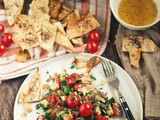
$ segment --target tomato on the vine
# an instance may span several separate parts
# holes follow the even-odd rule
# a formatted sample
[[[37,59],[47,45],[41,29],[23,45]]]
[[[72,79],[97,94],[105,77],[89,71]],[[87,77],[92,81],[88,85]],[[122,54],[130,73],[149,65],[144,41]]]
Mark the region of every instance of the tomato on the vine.
[[[88,52],[93,53],[97,52],[98,50],[98,46],[97,42],[93,41],[89,41],[87,44],[86,49]]]
[[[4,31],[4,27],[1,23],[0,25],[0,33],[3,33]]]
[[[101,38],[99,32],[95,31],[93,31],[89,33],[88,37],[90,41],[92,41],[99,42]]]
[[[10,46],[11,45],[13,41],[12,40],[12,35],[9,33],[4,33],[3,37],[2,35],[1,37],[2,43],[6,45],[6,46]]]
[[[2,43],[0,43],[0,55],[4,54],[6,51],[6,46]]]
[[[75,94],[70,94],[70,95],[66,97],[66,101],[67,105],[71,108],[74,108],[78,106],[80,102],[79,97]]]
[[[78,109],[80,115],[83,117],[87,117],[91,115],[92,111],[92,107],[91,103],[87,102],[84,102],[86,103],[82,103],[79,107],[79,111]]]

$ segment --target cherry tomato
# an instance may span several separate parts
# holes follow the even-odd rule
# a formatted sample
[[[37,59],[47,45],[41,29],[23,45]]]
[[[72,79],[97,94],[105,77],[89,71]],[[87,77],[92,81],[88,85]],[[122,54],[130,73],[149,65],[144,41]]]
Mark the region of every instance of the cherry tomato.
[[[81,84],[79,83],[77,83],[73,86],[74,90],[74,91],[78,91],[78,90],[81,86]]]
[[[86,46],[86,50],[90,53],[94,53],[98,51],[98,44],[94,41],[89,41]]]
[[[90,41],[92,41],[99,42],[101,38],[99,32],[95,31],[94,31],[90,32],[90,33],[88,37]]]
[[[55,105],[57,102],[56,98],[54,94],[49,94],[46,99],[47,99],[47,101],[51,104]]]
[[[0,25],[0,33],[3,33],[4,31],[4,27],[1,23]],[[1,1],[2,0],[0,0],[0,1]]]
[[[0,55],[4,54],[6,51],[6,46],[2,43],[0,43]]]
[[[121,109],[121,107],[119,103],[113,103],[112,106],[113,111],[116,116],[120,116],[122,112]]]
[[[58,112],[58,107],[54,107],[51,111],[52,116],[56,118],[57,115],[56,114],[57,110]]]
[[[67,105],[71,108],[74,108],[78,106],[80,102],[80,101],[77,95],[75,94],[70,94],[70,95],[66,97],[66,101]]]
[[[10,46],[11,45],[13,41],[12,40],[12,35],[9,33],[5,33],[3,34],[5,35],[1,36],[2,42],[3,43],[7,46]]]
[[[95,120],[110,120],[108,118],[101,115],[96,115],[95,118]]]
[[[63,106],[63,103],[62,102],[58,96],[55,96],[56,100],[58,104],[58,105]]]
[[[92,111],[92,107],[91,103],[87,102],[83,103],[79,106],[79,114],[83,117],[87,117],[91,115]]]
[[[77,81],[72,78],[73,77],[68,76],[65,78],[68,86],[73,86],[76,82]]]
[[[72,73],[70,76],[72,79],[77,80],[77,77],[78,79],[80,75],[77,73]]]
[[[82,97],[84,101],[85,102],[90,100],[88,96],[85,95],[83,96]]]

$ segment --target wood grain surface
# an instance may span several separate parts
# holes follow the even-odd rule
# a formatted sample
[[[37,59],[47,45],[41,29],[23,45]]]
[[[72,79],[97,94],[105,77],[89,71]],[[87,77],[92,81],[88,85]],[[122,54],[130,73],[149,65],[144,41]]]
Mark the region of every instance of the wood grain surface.
[[[17,93],[22,83],[25,79],[28,76],[23,76],[21,77],[20,77],[6,81],[2,82],[2,84],[0,84],[0,120],[13,120],[13,113],[14,103],[16,96]],[[115,36],[117,31],[118,25],[119,24],[111,14],[111,21],[110,34],[108,44],[102,56],[110,59],[115,62],[121,66],[123,66],[122,65],[119,58],[116,50],[116,46],[114,44]],[[24,6],[23,13],[27,13],[28,11],[28,4],[31,3],[32,0],[25,0]],[[1,6],[0,4],[0,9],[3,8],[3,3]]]

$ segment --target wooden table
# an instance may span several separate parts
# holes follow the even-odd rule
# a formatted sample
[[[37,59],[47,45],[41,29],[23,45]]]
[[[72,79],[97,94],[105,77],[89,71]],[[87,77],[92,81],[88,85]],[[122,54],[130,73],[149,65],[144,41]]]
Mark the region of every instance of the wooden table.
[[[21,85],[27,76],[23,76],[21,77],[20,77],[6,81],[2,82],[2,84],[0,84],[0,120],[13,120],[13,114],[14,102],[18,91]],[[119,58],[116,50],[116,46],[114,45],[114,41],[118,26],[119,23],[118,23],[112,15],[111,18],[111,24],[109,40],[108,44],[102,56],[110,59],[115,62],[121,66],[123,66],[122,65]],[[27,4],[31,2],[31,0],[26,0],[26,3],[24,4]],[[23,13],[27,13],[29,11],[25,11],[24,9]],[[3,6],[0,6],[0,10],[2,7]],[[28,7],[27,5],[26,7]]]

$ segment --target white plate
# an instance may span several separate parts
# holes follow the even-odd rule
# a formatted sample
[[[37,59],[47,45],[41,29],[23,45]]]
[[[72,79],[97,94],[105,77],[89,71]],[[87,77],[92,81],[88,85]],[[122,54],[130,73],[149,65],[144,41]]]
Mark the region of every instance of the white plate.
[[[129,105],[130,108],[133,113],[135,120],[141,120],[143,119],[143,115],[142,102],[137,88],[135,84],[131,78],[123,69],[113,62],[111,61],[115,69],[116,74],[120,81],[120,90],[124,96]],[[50,60],[46,62],[42,65],[39,68],[41,76],[42,82],[44,84],[49,76],[49,74],[51,75],[53,75],[55,72],[62,73],[65,67],[68,73],[74,73],[72,72],[82,73],[86,70],[85,68],[83,69],[78,70],[74,69],[70,69],[71,65],[71,63],[74,59],[74,57],[86,58],[88,59],[92,57],[94,55],[90,54],[83,53],[79,54],[68,54],[57,57]],[[28,116],[24,118],[21,116],[24,111],[23,105],[18,103],[18,98],[20,93],[23,88],[29,81],[36,72],[36,68],[35,70],[30,73],[30,74],[25,80],[21,86],[16,97],[15,103],[14,106],[14,120],[23,120],[21,119],[28,120],[36,120],[36,119],[38,115],[36,112],[39,112],[35,110],[35,105],[38,103],[31,104],[33,111],[30,113],[26,115]],[[99,65],[92,69],[91,73],[90,74],[94,75],[96,78],[95,84],[99,86],[100,80],[105,80],[105,77],[102,68],[101,64],[99,64]],[[107,83],[102,87],[107,91],[107,93],[109,96],[110,97],[112,96],[117,98],[117,96],[116,91],[109,87]],[[112,118],[109,120],[121,120],[125,118],[123,118]],[[46,74],[47,70],[50,73],[48,74]],[[101,57],[102,58],[106,60],[108,59]]]

